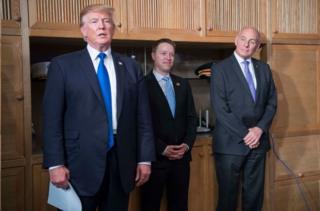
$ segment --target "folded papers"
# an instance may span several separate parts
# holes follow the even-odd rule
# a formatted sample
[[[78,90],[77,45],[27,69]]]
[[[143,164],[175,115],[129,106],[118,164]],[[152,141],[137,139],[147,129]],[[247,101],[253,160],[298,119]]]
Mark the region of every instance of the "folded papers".
[[[66,211],[81,211],[82,209],[81,201],[73,188],[70,183],[67,189],[59,188],[54,185],[50,182],[49,183],[49,187],[48,204],[49,204],[61,210]]]

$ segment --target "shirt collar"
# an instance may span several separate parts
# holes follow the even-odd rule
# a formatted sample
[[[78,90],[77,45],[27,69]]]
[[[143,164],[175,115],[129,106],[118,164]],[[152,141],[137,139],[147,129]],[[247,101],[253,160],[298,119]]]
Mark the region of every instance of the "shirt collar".
[[[94,61],[96,60],[99,54],[100,52],[101,54],[101,52],[92,47],[88,44],[87,47],[87,49],[89,53],[91,60]],[[111,54],[111,47],[109,47],[106,51],[102,52],[105,53],[107,55],[107,59]]]
[[[247,59],[244,59],[237,54],[235,50],[234,52],[234,55],[239,64],[242,64],[243,61],[248,61],[250,65],[251,62],[252,63],[251,57]]]
[[[167,77],[169,77],[171,80],[170,75],[170,74],[163,75],[159,73],[159,72],[154,69],[153,68],[153,73],[158,82],[162,80],[162,78]]]

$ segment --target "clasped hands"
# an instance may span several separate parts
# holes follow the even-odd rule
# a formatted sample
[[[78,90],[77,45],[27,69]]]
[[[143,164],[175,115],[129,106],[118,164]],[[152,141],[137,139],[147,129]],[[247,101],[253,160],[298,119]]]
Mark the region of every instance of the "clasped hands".
[[[252,127],[254,128],[249,128],[249,131],[243,139],[245,144],[251,149],[257,148],[258,147],[260,143],[260,139],[263,132],[263,130],[258,127]]]
[[[177,160],[183,158],[183,154],[184,156],[185,152],[187,152],[189,148],[187,144],[183,143],[179,145],[168,145],[165,149],[163,153],[163,155],[167,157],[170,160]]]

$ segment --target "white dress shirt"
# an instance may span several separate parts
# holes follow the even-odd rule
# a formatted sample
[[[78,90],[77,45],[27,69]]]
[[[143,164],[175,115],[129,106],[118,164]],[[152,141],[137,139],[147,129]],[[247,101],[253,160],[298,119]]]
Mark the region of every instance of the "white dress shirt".
[[[249,63],[248,68],[249,66],[249,70],[253,78],[254,86],[256,90],[257,88],[257,82],[254,69],[253,64],[251,58],[247,59],[246,60],[246,61],[250,62]],[[244,60],[242,57],[241,57],[234,51],[235,58],[236,58],[241,68],[243,74],[245,77],[244,68],[244,64],[241,62],[245,61],[245,58]]]
[[[113,133],[116,134],[117,128],[117,101],[116,103],[117,95],[117,85],[116,74],[110,47],[104,52],[107,55],[104,62],[105,66],[107,69],[109,77],[111,90],[112,113],[112,119]],[[87,45],[87,49],[88,51],[96,72],[97,73],[100,60],[98,56],[100,52],[89,45]]]

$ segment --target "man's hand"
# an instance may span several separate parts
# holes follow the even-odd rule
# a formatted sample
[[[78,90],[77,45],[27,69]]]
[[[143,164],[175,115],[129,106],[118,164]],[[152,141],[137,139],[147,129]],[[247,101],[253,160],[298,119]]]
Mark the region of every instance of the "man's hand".
[[[137,166],[135,182],[136,182],[136,186],[138,187],[142,185],[149,180],[149,179],[151,172],[151,165],[143,164],[138,164]]]
[[[49,170],[50,180],[53,184],[59,188],[67,188],[68,186],[69,179],[70,175],[69,174],[69,170],[64,166],[59,166],[59,167]]]
[[[254,128],[249,128],[249,132],[248,133],[244,138],[245,139],[243,139],[246,145],[250,147],[248,148],[254,149],[252,148],[256,148],[258,147],[260,143],[260,139],[263,132],[263,130],[258,127],[252,127]]]
[[[165,150],[163,154],[164,154],[164,156],[168,157],[169,160],[174,160],[181,159],[185,153],[188,149],[188,148],[187,144],[183,143],[179,145],[168,145]]]

